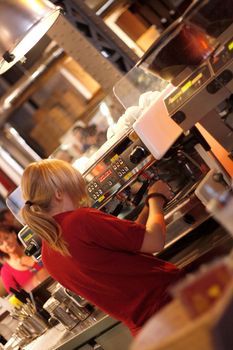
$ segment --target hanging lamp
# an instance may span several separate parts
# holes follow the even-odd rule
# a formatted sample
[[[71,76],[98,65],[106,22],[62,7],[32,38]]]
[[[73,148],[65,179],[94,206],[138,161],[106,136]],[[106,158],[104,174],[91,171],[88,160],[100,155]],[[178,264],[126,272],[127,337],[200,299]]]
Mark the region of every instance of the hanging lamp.
[[[61,8],[46,0],[0,0],[0,74],[3,74],[17,62],[23,59],[26,53],[38,42],[54,23],[60,14]]]

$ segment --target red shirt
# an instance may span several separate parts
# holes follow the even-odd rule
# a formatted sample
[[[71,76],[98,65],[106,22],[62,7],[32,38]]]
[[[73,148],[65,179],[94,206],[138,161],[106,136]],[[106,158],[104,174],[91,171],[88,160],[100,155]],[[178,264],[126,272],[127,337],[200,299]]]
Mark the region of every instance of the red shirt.
[[[67,288],[82,296],[115,318],[125,323],[134,334],[142,324],[162,306],[167,298],[166,288],[178,278],[179,270],[173,265],[163,261],[151,255],[147,255],[139,253],[144,237],[145,227],[137,223],[121,219],[92,208],[81,208],[74,211],[67,212],[56,215],[55,218],[62,228],[64,238],[68,244],[71,257],[64,256],[52,249],[44,241],[42,248],[42,259],[44,264],[51,276]]]
[[[12,267],[6,262],[5,262],[1,270],[1,277],[5,288],[8,293],[10,293],[10,287],[14,288],[14,289],[18,290],[22,288],[30,281],[37,271],[38,271],[43,267],[39,265],[39,264],[35,262],[32,268],[25,270],[18,270]]]

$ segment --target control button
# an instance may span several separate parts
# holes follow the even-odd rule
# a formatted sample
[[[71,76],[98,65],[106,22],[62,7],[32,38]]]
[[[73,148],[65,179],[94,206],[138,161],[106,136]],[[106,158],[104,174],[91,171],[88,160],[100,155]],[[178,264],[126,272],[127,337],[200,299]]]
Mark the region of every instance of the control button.
[[[222,85],[221,85],[219,80],[215,79],[212,82],[207,85],[206,90],[209,92],[207,93],[214,94],[219,91],[222,87]]]
[[[183,217],[184,222],[190,225],[193,225],[196,221],[195,217],[193,215],[189,214],[185,214]]]
[[[178,125],[181,124],[186,118],[186,117],[184,113],[185,112],[179,111],[178,111],[171,117]]]
[[[145,159],[146,154],[146,150],[142,147],[140,146],[136,146],[132,152],[131,153],[129,157],[130,161],[134,164],[136,164],[140,163],[141,159],[142,161],[144,157]]]
[[[227,84],[232,80],[233,76],[233,74],[231,70],[226,69],[226,70],[223,71],[217,78],[220,82],[221,84],[225,86]]]
[[[207,90],[210,94],[214,94],[219,91],[222,87],[226,85],[232,80],[233,76],[232,72],[231,71],[227,69],[228,70],[225,70],[215,79],[210,83],[208,84],[206,88]]]
[[[119,170],[118,173],[119,177],[122,177],[122,174]]]

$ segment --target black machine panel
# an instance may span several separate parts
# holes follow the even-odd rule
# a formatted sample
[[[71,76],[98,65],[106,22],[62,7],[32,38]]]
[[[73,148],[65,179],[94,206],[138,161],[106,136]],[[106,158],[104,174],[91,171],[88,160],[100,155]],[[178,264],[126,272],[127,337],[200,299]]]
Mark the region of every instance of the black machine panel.
[[[114,193],[120,188],[129,182],[131,178],[148,164],[150,163],[151,157],[145,146],[138,138],[134,141],[130,140],[130,136],[126,136],[126,138],[118,143],[111,151],[107,153],[105,157],[101,160],[86,174],[84,174],[87,184],[87,191],[93,202],[93,207],[99,207],[101,203],[105,201],[110,195]]]

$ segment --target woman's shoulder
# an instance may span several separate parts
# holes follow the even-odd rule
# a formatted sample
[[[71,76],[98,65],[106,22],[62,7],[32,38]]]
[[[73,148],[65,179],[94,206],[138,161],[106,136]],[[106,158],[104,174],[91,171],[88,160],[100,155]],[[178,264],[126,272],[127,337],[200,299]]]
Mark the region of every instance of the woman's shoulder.
[[[9,273],[15,270],[12,266],[9,266],[11,265],[6,262],[8,261],[5,261],[2,266],[1,269],[1,275],[4,275]]]
[[[80,222],[83,218],[85,221],[88,220],[91,222],[93,220],[101,220],[107,217],[110,218],[116,218],[109,214],[108,214],[101,210],[90,207],[82,207],[73,211],[70,216],[72,218],[80,220]]]
[[[91,214],[97,211],[97,210],[92,208],[86,207],[82,207],[74,210],[61,213],[58,214],[54,216],[54,219],[61,225],[71,224],[74,222],[82,222],[82,220],[86,221],[87,217],[90,217]]]
[[[75,209],[75,210],[63,212],[55,215],[54,214],[54,218],[58,221],[65,219],[76,217],[80,217],[88,215],[88,214],[98,212],[98,210],[90,207],[82,207]]]

